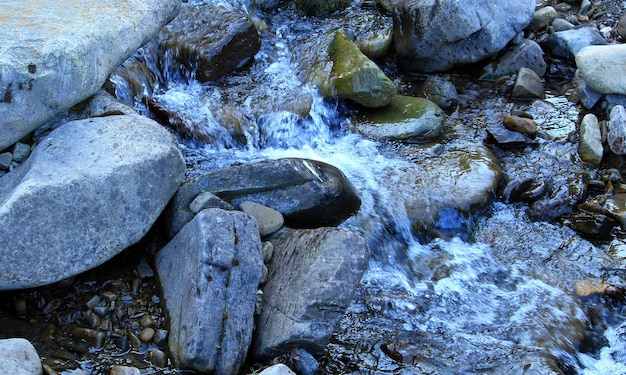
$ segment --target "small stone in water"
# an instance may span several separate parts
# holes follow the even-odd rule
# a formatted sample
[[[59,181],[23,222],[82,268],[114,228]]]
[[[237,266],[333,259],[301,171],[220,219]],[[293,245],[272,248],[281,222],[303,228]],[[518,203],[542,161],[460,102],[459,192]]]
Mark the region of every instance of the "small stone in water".
[[[150,278],[154,276],[154,272],[152,268],[150,266],[145,259],[141,259],[136,269],[138,274],[139,278],[143,279]]]
[[[161,346],[165,344],[168,336],[168,331],[166,330],[161,329],[157,329],[153,338],[154,343],[159,346]]]
[[[140,336],[141,341],[146,343],[150,342],[153,338],[155,334],[155,330],[153,328],[147,327],[149,328],[145,328],[141,331]]]

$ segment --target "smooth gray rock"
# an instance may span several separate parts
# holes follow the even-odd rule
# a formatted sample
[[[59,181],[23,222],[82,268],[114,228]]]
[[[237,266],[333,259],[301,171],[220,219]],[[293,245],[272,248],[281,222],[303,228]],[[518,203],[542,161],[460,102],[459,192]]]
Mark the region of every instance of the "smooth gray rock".
[[[546,6],[539,9],[534,13],[533,18],[529,26],[530,29],[534,31],[539,31],[546,28],[548,26],[558,17],[558,13],[554,7],[550,6]]]
[[[259,227],[260,236],[265,236],[275,232],[281,228],[284,223],[284,219],[281,213],[268,207],[254,202],[245,201],[240,204],[240,209],[256,219]]]
[[[198,80],[202,82],[215,80],[250,62],[261,47],[261,39],[254,25],[245,16],[234,11],[210,2],[188,2],[183,5],[179,15],[160,32],[158,40],[166,55],[170,55],[179,64],[168,64],[170,68],[177,65],[184,66],[187,71],[182,74],[188,76],[192,73]]]
[[[286,225],[294,227],[312,227],[328,225],[337,225],[357,211],[360,206],[360,199],[355,189],[340,170],[333,166],[322,162],[304,159],[280,159],[235,165],[220,169],[206,171],[190,180],[183,183],[169,205],[167,221],[169,233],[172,237],[188,222],[193,218],[194,214],[189,208],[189,204],[202,192],[210,192],[236,206],[245,201],[251,201],[264,205],[280,212],[284,217]]]
[[[269,278],[263,288],[264,298],[261,312],[257,320],[253,346],[253,355],[260,358],[271,358],[293,349],[303,348],[315,356],[321,354],[353,297],[369,261],[369,249],[365,240],[355,233],[335,228],[316,228],[318,229],[280,230],[271,240],[274,245],[274,253],[269,269]]]
[[[263,263],[260,238],[256,221],[246,213],[213,208],[202,211],[178,233],[176,237],[156,255],[156,266],[167,310],[170,318],[169,347],[174,362],[178,367],[192,369],[201,373],[236,374],[243,363],[251,340],[254,321],[255,298],[262,272]]]
[[[289,367],[283,364],[278,364],[268,367],[258,374],[260,375],[296,375],[296,373],[292,371]]]
[[[593,46],[589,46],[580,50],[576,55],[576,65],[581,76],[590,87],[602,94],[626,94],[626,65],[617,62],[626,60],[626,45],[619,45]]]
[[[0,290],[33,287],[50,283],[75,275],[99,265],[141,239],[151,227],[177,189],[184,174],[185,165],[177,142],[168,131],[150,119],[138,115],[100,117],[69,122],[56,129],[40,142],[31,155],[21,166],[0,179],[0,258]]]
[[[596,28],[588,27],[582,27],[574,29],[561,31],[551,34],[544,40],[540,44],[545,52],[554,56],[572,61],[574,60],[576,55],[584,48],[593,45],[604,45],[608,42],[604,39]]]
[[[8,339],[0,340],[0,374],[23,375],[41,375],[43,371],[40,358],[33,345],[28,340],[21,338],[12,338]]]
[[[38,1],[26,0],[11,2],[3,2],[0,28],[4,31],[0,35],[0,150],[14,143],[50,119],[98,91],[112,70],[133,54],[136,50],[157,34],[160,28],[176,16],[180,5],[180,0],[114,0],[105,2],[90,0],[80,1],[60,0],[48,5],[43,5]]]
[[[394,20],[394,43],[398,65],[402,68],[413,71],[428,72],[443,71],[459,65],[477,62],[498,53],[510,41],[529,24],[535,11],[536,4],[535,0],[468,0],[464,1],[446,0],[392,0],[390,6]]]
[[[626,155],[626,111],[623,105],[617,105],[611,110],[608,123],[607,143],[609,147],[615,154],[622,155]]]
[[[486,65],[483,69],[481,79],[490,80],[495,80],[502,76],[515,74],[519,69],[523,67],[531,69],[540,77],[544,76],[547,68],[547,65],[543,57],[544,53],[539,45],[534,40],[525,39],[520,43],[516,44],[509,49],[499,58]]]
[[[602,160],[604,151],[599,123],[597,117],[593,114],[588,114],[583,117],[580,125],[579,136],[579,154],[582,160],[593,164],[598,167]]]

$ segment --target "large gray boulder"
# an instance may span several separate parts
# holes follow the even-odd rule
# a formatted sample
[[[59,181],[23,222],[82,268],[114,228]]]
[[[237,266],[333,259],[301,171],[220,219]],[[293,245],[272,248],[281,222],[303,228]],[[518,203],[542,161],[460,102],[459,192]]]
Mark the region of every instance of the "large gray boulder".
[[[329,341],[339,321],[353,298],[369,260],[369,249],[365,240],[355,233],[335,228],[319,228],[315,229],[281,230],[271,241],[275,247],[269,270],[268,280],[263,289],[264,302],[257,323],[253,346],[253,355],[262,358],[271,358],[293,349],[303,348],[315,355],[321,354]]]
[[[28,340],[21,338],[12,338],[8,339],[0,340],[0,374],[23,375],[41,375],[43,372],[41,361],[36,350]]]
[[[11,2],[3,2],[0,27],[3,31],[0,35],[0,150],[14,143],[57,114],[92,95],[101,87],[112,70],[130,56],[141,46],[157,34],[158,30],[178,14],[180,0],[114,0],[105,2],[93,0],[80,1],[60,0],[48,5],[42,5],[40,1],[26,0]]]
[[[177,142],[168,131],[150,119],[137,115],[113,115],[69,122],[56,129],[40,142],[26,162],[0,179],[0,258],[0,290],[33,287],[50,283],[75,275],[99,265],[141,239],[151,227],[177,189],[184,175],[185,165]]]
[[[354,187],[341,171],[335,167],[322,162],[304,159],[279,159],[237,165],[207,171],[182,184],[168,208],[168,220],[169,233],[172,237],[188,222],[193,218],[194,213],[189,206],[200,193],[209,192],[237,206],[244,201],[252,201],[274,209],[284,216],[285,224],[292,227],[312,227],[337,225],[356,212],[360,206],[361,201]]]
[[[263,260],[257,222],[250,216],[240,211],[226,211],[216,208],[203,210],[185,226],[171,242],[157,254],[156,265],[170,321],[169,348],[174,362],[178,367],[192,369],[203,373],[236,374],[243,363],[251,340],[254,321],[255,298],[263,270]]]
[[[261,40],[253,23],[244,16],[221,6],[208,2],[190,2],[183,5],[179,15],[161,31],[158,39],[166,54],[172,56],[181,66],[185,66],[187,71],[182,73],[188,75],[193,73],[198,80],[204,82],[218,79],[251,61],[260,48]]]
[[[536,5],[535,0],[468,0],[464,1],[448,0],[386,0],[387,6],[392,12],[394,20],[394,43],[398,65],[402,68],[412,71],[427,72],[444,71],[458,65],[478,62],[499,52],[521,31],[529,24],[532,19]]]

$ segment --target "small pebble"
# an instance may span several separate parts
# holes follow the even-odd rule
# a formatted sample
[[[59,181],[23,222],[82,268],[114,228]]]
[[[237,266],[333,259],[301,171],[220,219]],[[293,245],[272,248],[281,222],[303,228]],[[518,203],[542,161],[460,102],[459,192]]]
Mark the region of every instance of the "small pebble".
[[[87,308],[93,310],[100,302],[100,298],[98,295],[94,295],[91,299],[89,299],[86,303]]]
[[[151,363],[156,367],[165,368],[168,364],[168,359],[166,353],[160,350],[154,350],[149,353],[149,358]]]
[[[13,160],[13,156],[12,153],[8,152],[3,152],[5,153],[0,153],[0,170],[9,170],[10,167]]]
[[[151,342],[155,334],[155,330],[152,328],[148,327],[143,329],[140,334],[140,340],[146,343]]]
[[[21,142],[19,142],[14,145],[13,152],[13,160],[17,162],[21,162],[25,160],[28,156],[30,153],[31,149],[29,145]]]
[[[20,317],[25,317],[27,312],[26,300],[23,298],[19,298],[14,302],[15,310],[16,314]]]
[[[141,341],[139,337],[134,333],[132,332],[128,332],[127,336],[129,341],[130,341],[131,346],[136,349],[140,347],[141,345]]]
[[[102,296],[108,301],[114,301],[117,299],[117,295],[115,293],[108,291],[106,291],[102,293]]]
[[[143,316],[140,322],[143,327],[151,327],[153,326],[155,322],[153,317],[152,316],[152,315],[147,314]]]
[[[134,367],[123,366],[119,365],[115,365],[111,367],[111,369],[109,375],[139,375],[141,374],[140,370]]]
[[[145,259],[141,259],[138,264],[136,268],[138,276],[142,279],[150,278],[154,276],[154,272],[153,270]]]
[[[269,264],[273,255],[273,244],[270,242],[264,242],[262,248],[263,259],[264,263]]]

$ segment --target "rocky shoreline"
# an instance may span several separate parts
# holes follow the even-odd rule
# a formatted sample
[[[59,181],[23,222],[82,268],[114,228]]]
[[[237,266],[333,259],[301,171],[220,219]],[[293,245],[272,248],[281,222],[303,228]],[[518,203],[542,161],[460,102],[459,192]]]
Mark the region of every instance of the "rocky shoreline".
[[[336,227],[359,214],[361,195],[339,168],[319,161],[297,158],[255,162],[205,170],[193,167],[178,142],[229,140],[228,146],[261,147],[271,140],[251,118],[262,116],[223,106],[217,113],[220,129],[201,129],[155,91],[168,84],[165,75],[211,82],[248,66],[258,52],[271,15],[281,14],[279,3],[266,1],[247,14],[210,3],[144,2],[121,6],[113,15],[73,12],[63,1],[56,10],[88,24],[65,59],[42,53],[63,43],[68,34],[52,10],[29,13],[23,11],[37,6],[28,2],[10,9],[10,14],[28,14],[11,29],[27,26],[33,17],[56,21],[46,33],[26,28],[22,34],[36,33],[40,58],[22,52],[18,35],[0,48],[12,58],[0,59],[0,149],[0,220],[0,291],[0,372],[32,374],[81,374],[264,373],[289,373],[289,368],[269,365],[281,362],[301,374],[330,373],[333,365],[325,349],[357,291],[371,255],[368,241],[387,229],[385,221],[362,225],[361,233]],[[388,144],[389,150],[424,163],[388,175],[413,198],[405,207],[416,235],[425,240],[460,235],[441,228],[440,213],[453,209],[470,216],[496,199],[510,204],[524,202],[535,220],[561,223],[587,238],[605,240],[622,236],[626,228],[626,190],[622,178],[626,148],[626,74],[616,62],[625,52],[621,2],[582,1],[449,4],[451,8],[424,9],[411,1],[382,1],[372,10],[364,3],[353,4],[368,14],[383,12],[385,21],[373,36],[357,28],[322,35],[312,60],[303,52],[302,79],[315,84],[325,96],[349,103],[354,119],[354,132]],[[567,134],[558,134],[550,129],[550,99],[566,98],[579,107],[580,119]],[[269,106],[296,115],[310,111],[311,102],[299,94],[296,102],[276,99]],[[121,16],[120,29],[92,35],[93,20],[104,21]],[[519,155],[548,143],[533,169],[520,163]],[[477,103],[484,99],[508,101],[497,114],[483,114]],[[418,89],[397,67],[428,77]],[[454,138],[480,138],[471,149],[454,146]],[[162,126],[131,108],[137,98]],[[494,22],[483,25],[477,15],[486,12]],[[81,64],[100,68],[87,78]],[[156,53],[159,66],[155,69],[145,56]],[[73,64],[76,58],[93,55],[98,58]],[[595,292],[620,294],[607,287]],[[83,77],[79,84],[62,77]],[[414,90],[427,98],[411,97]],[[424,13],[433,19],[419,22]],[[125,41],[113,49],[122,34]]]

